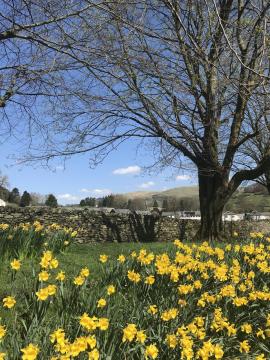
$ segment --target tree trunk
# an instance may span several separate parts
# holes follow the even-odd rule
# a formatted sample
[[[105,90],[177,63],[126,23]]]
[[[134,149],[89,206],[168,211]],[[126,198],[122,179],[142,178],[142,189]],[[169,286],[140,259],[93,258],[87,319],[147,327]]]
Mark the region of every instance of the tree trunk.
[[[267,182],[266,186],[268,193],[269,196],[270,194],[270,182]]]
[[[269,171],[265,171],[264,178],[265,176],[265,186],[267,189],[269,196],[270,194],[270,173]]]
[[[196,236],[197,240],[213,242],[214,241],[221,240],[224,236],[222,217],[223,210],[225,205],[229,198],[227,195],[227,177],[224,178],[221,174],[218,173],[199,171],[199,194],[201,217],[201,221],[200,228]]]

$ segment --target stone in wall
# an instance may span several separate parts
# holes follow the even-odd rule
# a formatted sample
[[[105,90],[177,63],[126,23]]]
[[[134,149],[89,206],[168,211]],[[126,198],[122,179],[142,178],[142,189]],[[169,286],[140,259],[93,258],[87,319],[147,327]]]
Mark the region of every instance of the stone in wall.
[[[17,225],[21,223],[28,222],[32,223],[37,220],[44,225],[49,225],[56,222],[62,226],[71,227],[78,231],[77,241],[82,243],[103,242],[141,242],[164,241],[172,241],[176,239],[191,241],[195,235],[199,227],[199,222],[195,220],[189,220],[155,216],[151,215],[125,214],[107,214],[94,212],[87,208],[68,208],[60,207],[56,208],[40,207],[28,207],[24,208],[4,207],[0,207],[0,223],[7,223],[11,225]],[[225,223],[224,230],[230,237],[236,230],[243,239],[252,231],[261,231],[265,233],[270,233],[270,221],[264,221],[256,222],[241,221],[237,222],[229,222]]]
[[[7,223],[11,225],[17,225],[21,223],[39,221],[44,225],[56,223],[62,226],[71,227],[78,231],[77,241],[85,243],[96,242],[140,242],[163,241],[172,241],[179,237],[179,220],[149,215],[125,214],[108,214],[94,212],[87,208],[77,209],[68,208],[28,207],[24,208],[6,207],[0,209],[0,223]]]

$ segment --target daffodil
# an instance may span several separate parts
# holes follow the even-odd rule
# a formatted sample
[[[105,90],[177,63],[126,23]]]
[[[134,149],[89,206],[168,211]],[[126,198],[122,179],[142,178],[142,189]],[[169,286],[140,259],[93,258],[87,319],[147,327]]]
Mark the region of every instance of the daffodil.
[[[8,296],[4,298],[3,301],[3,306],[8,308],[9,309],[13,308],[15,306],[16,302],[15,298],[11,296]]]
[[[109,285],[107,288],[107,294],[110,295],[114,294],[116,291],[115,286],[113,285]]]
[[[152,344],[148,345],[145,349],[145,358],[148,359],[148,358],[152,359],[156,359],[158,356],[159,352],[157,346],[155,344]]]
[[[106,306],[107,303],[105,299],[102,298],[98,300],[97,305],[98,308],[102,308]]]
[[[128,279],[132,282],[136,283],[140,282],[141,278],[140,274],[135,272],[136,271],[130,270],[128,270]]]
[[[126,259],[124,255],[120,254],[122,255],[119,255],[117,260],[121,263],[124,263]]]
[[[101,256],[100,254],[99,260],[100,258],[100,262],[105,263],[108,261],[108,256],[104,254],[102,254]]]
[[[1,325],[0,326],[0,340],[3,339],[4,335],[5,337],[6,331],[6,330],[5,326]]]
[[[10,265],[13,270],[18,271],[20,269],[21,265],[21,261],[17,259],[13,259],[15,260],[11,261]]]
[[[59,281],[64,281],[65,279],[65,272],[63,271],[59,271],[61,272],[57,272],[59,273],[57,274],[55,279]]]
[[[40,351],[39,347],[31,343],[26,347],[21,349],[22,354],[23,352],[22,359],[23,360],[35,360],[37,357]]]
[[[248,341],[247,340],[243,340],[245,341],[240,342],[240,352],[243,353],[249,353],[250,351],[250,346]]]

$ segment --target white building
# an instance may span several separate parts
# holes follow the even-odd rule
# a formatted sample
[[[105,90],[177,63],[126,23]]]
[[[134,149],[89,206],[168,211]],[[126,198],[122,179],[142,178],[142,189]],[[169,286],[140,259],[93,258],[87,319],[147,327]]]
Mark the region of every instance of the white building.
[[[270,213],[268,212],[263,212],[261,213],[254,211],[250,213],[246,213],[245,216],[246,220],[253,220],[257,221],[262,220],[269,220],[270,218]]]
[[[0,208],[1,206],[4,207],[6,206],[6,202],[1,199],[0,200]]]
[[[259,220],[269,220],[270,218],[270,213],[268,212],[262,212],[264,213],[260,213],[259,216]]]
[[[225,212],[222,217],[223,219],[223,221],[237,221],[244,220],[245,218],[245,214],[241,213],[240,214],[236,214],[231,212]]]

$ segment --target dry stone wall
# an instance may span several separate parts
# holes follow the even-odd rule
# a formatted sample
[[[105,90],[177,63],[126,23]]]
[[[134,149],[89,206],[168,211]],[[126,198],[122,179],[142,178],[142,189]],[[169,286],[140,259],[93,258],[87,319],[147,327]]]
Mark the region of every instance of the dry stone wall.
[[[107,214],[94,212],[87,208],[67,208],[61,207],[57,208],[39,207],[14,208],[12,207],[0,207],[0,223],[7,223],[11,225],[17,225],[21,223],[28,222],[32,223],[37,220],[46,225],[56,223],[68,227],[72,227],[78,231],[77,241],[81,243],[104,242],[140,242],[163,241],[172,241],[176,239],[187,240],[191,240],[198,229],[199,223],[198,221],[175,219],[150,215],[124,214]],[[225,232],[231,236],[236,230],[242,238],[248,235],[250,231],[260,231],[270,234],[270,221],[253,222],[241,221],[240,222],[226,223]]]
[[[77,241],[85,243],[98,242],[137,242],[160,241],[171,241],[179,237],[180,233],[179,221],[175,219],[146,215],[126,214],[128,215],[98,213],[94,212],[87,208],[78,209],[68,208],[28,207],[24,208],[0,207],[0,223],[7,223],[11,225],[16,225],[27,222],[32,223],[37,220],[46,225],[56,223],[68,227],[72,227],[78,231]]]

